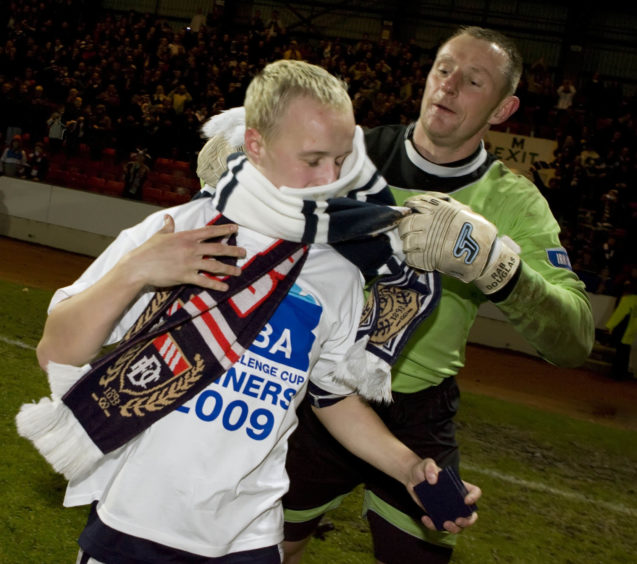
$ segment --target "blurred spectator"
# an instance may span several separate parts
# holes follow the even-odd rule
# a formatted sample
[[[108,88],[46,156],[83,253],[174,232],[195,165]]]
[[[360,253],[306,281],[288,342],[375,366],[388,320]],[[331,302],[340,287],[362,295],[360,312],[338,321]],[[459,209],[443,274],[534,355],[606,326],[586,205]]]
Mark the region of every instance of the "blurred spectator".
[[[582,103],[586,111],[593,115],[604,117],[610,115],[609,109],[606,107],[606,92],[604,84],[600,77],[600,73],[596,71],[592,75],[590,79],[583,84],[581,92],[582,94]]]
[[[198,7],[195,14],[192,16],[190,24],[190,30],[194,33],[199,33],[202,26],[205,26],[206,20],[206,15],[204,15],[201,7]]]
[[[606,234],[605,242],[597,245],[598,250],[595,262],[597,266],[600,270],[607,269],[609,278],[613,279],[619,274],[623,263],[623,256],[624,254],[618,242],[617,236],[612,232]]]
[[[303,57],[301,51],[298,46],[297,40],[291,40],[287,48],[284,52],[283,57],[284,59],[288,59],[303,60]]]
[[[133,159],[124,165],[124,183],[123,196],[130,199],[141,200],[143,195],[142,190],[144,184],[148,176],[150,170],[146,163],[149,156],[143,149],[138,149],[133,156]]]
[[[545,82],[548,75],[548,70],[543,57],[531,64],[525,76],[526,80],[526,99],[525,101],[528,107],[534,108],[540,105],[540,99],[543,94]]]
[[[593,253],[589,247],[585,247],[580,249],[573,264],[573,270],[580,278],[584,283],[588,292],[595,293],[600,285],[601,280],[598,269],[596,267],[593,258]]]
[[[45,180],[49,166],[49,160],[45,150],[43,142],[37,141],[34,145],[34,150],[28,154],[27,166],[25,174],[29,180],[40,181]]]
[[[7,142],[16,136],[22,134],[22,121],[24,114],[15,83],[7,79],[2,86],[2,94],[0,99],[1,103],[1,113],[0,118],[2,121],[0,131],[4,133]],[[6,72],[7,68],[3,68],[1,72]]]
[[[611,377],[616,380],[626,380],[633,377],[629,370],[629,362],[632,345],[637,335],[637,279],[633,275],[624,288],[618,303],[606,324],[606,329],[611,333],[611,342],[616,350],[611,369]]]
[[[96,104],[94,112],[87,114],[86,142],[89,147],[90,155],[93,160],[99,160],[102,156],[105,147],[111,146],[112,141],[111,137],[112,131],[112,118],[106,113],[106,108],[104,104]]]
[[[86,130],[86,119],[84,115],[79,115],[77,119],[67,122],[66,137],[66,142],[65,147],[67,156],[74,156],[78,154],[81,144],[86,144],[87,133]]]
[[[127,159],[144,140],[144,133],[141,121],[135,118],[132,113],[128,113],[123,117],[119,118],[116,123],[114,128],[115,150],[116,161],[120,163]]]
[[[169,57],[172,59],[178,59],[183,60],[185,56],[186,52],[185,45],[184,47],[182,36],[180,33],[174,33],[172,36],[172,40],[168,43],[168,47]]]
[[[62,119],[63,107],[58,111],[54,111],[48,119],[47,121],[49,144],[50,150],[52,155],[56,155],[62,151],[66,132],[66,126]]]
[[[22,176],[24,174],[27,163],[27,155],[22,145],[22,137],[19,135],[14,135],[8,147],[5,148],[0,158],[0,164],[2,168],[2,172],[7,176],[16,177]]]
[[[569,78],[564,78],[561,84],[557,89],[557,101],[555,107],[559,110],[565,110],[569,109],[573,105],[573,101],[576,93],[576,89]]]
[[[67,100],[64,111],[64,117],[66,124],[67,129],[70,121],[75,121],[82,115],[83,109],[83,98],[77,95],[70,100],[71,101]]]
[[[30,106],[29,110],[31,127],[32,128],[30,132],[33,139],[40,140],[47,136],[47,128],[46,121],[51,112],[51,102],[45,96],[44,88],[40,83],[33,87],[33,92],[30,99]]]
[[[98,93],[95,98],[96,102],[104,105],[106,113],[112,118],[118,117],[121,105],[121,101],[119,93],[114,83],[109,83],[104,90]]]
[[[282,23],[280,18],[279,11],[275,9],[272,12],[271,17],[265,25],[264,28],[264,32],[266,40],[274,44],[282,44],[285,33],[285,28]]]
[[[618,224],[620,209],[619,193],[616,188],[612,188],[605,193],[601,197],[600,213],[598,222],[599,226],[604,228],[609,229]],[[608,242],[603,244],[608,245]]]
[[[151,99],[152,104],[157,105],[162,104],[164,100],[168,97],[165,92],[164,88],[162,84],[157,84],[153,93]]]
[[[562,199],[563,195],[560,186],[561,178],[557,174],[552,174],[545,183],[538,168],[538,164],[532,164],[529,169],[532,175],[533,181],[547,201],[553,214],[558,220],[563,217],[563,203]]]
[[[189,93],[184,84],[180,84],[173,90],[168,94],[168,98],[170,99],[174,112],[178,115],[183,113],[186,106],[192,102],[192,95]]]

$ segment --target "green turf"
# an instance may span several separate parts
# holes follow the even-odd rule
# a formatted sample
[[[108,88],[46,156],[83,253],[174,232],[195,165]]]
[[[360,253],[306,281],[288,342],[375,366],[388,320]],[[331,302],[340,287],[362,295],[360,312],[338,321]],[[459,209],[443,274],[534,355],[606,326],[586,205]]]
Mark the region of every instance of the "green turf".
[[[0,560],[2,564],[60,563],[73,562],[77,549],[76,538],[85,520],[86,508],[63,509],[61,504],[65,486],[64,478],[55,474],[44,460],[28,442],[16,434],[14,417],[22,403],[35,400],[47,393],[46,377],[37,364],[34,349],[41,333],[51,292],[0,282],[0,357],[4,360],[0,365],[0,442],[2,446],[0,470]]]
[[[452,562],[465,564],[510,563],[606,564],[635,562],[637,547],[635,520],[637,516],[637,433],[590,423],[478,395],[463,393],[458,420],[458,437],[461,445],[463,478],[479,485],[483,490],[478,523],[460,536]],[[311,540],[305,563],[311,564],[356,562],[372,563],[374,558],[350,556],[345,549],[352,540],[360,551],[360,530],[364,530],[364,523],[360,518],[359,491],[328,517],[336,527],[322,539]]]
[[[480,485],[483,490],[477,525],[461,534],[452,562],[463,564],[500,563],[602,564],[635,562],[637,551],[637,433],[599,425],[464,392],[458,419],[458,435],[461,445],[463,478]],[[37,364],[33,348],[39,339],[51,293],[0,281],[0,424],[2,455],[0,459],[0,564],[62,563],[75,561],[76,539],[85,521],[86,508],[62,508],[65,480],[54,473],[29,443],[17,435],[13,418],[21,404],[47,394],[46,377]],[[329,518],[336,528],[311,541],[304,562],[308,564],[365,564],[374,562],[366,523],[360,516],[361,490],[357,490]]]

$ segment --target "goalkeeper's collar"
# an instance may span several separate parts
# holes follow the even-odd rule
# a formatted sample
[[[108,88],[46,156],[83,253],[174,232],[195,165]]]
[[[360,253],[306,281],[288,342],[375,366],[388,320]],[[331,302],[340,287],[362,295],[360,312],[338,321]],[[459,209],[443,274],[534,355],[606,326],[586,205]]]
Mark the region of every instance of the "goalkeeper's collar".
[[[411,123],[407,128],[405,132],[404,141],[406,153],[411,163],[426,173],[442,178],[466,176],[476,172],[486,161],[488,155],[483,141],[481,141],[476,151],[466,158],[450,163],[442,165],[431,162],[420,154],[413,143],[413,134],[415,127],[415,123]]]

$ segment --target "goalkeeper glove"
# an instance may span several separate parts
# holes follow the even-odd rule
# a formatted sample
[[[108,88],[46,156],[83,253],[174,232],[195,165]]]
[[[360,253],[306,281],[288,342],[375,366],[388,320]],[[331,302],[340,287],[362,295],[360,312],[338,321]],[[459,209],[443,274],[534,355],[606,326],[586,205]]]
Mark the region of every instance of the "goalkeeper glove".
[[[497,229],[493,224],[467,206],[444,194],[433,192],[428,192],[407,199],[405,205],[415,211],[403,219],[399,225],[399,234],[402,240],[407,264],[415,269],[429,271],[435,270],[459,279],[466,283],[472,282],[486,295],[492,294],[503,288],[512,278],[520,266],[519,248],[509,237],[497,237]]]

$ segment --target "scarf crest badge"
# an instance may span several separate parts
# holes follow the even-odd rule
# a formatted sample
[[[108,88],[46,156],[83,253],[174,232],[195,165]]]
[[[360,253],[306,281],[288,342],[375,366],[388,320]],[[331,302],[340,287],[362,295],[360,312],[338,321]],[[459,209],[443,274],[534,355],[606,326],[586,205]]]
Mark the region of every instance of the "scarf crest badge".
[[[391,274],[378,279],[371,287],[360,321],[357,339],[368,336],[367,350],[391,365],[396,361],[400,351],[420,321],[429,315],[439,300],[439,289],[431,282],[431,278],[426,275],[407,269],[395,259],[390,259],[387,264]]]
[[[119,409],[121,417],[143,417],[146,412],[158,410],[163,406],[174,404],[202,375],[206,363],[199,353],[190,359],[175,338],[169,332],[156,337],[148,344],[141,343],[132,347],[115,361],[99,379],[99,385],[102,389],[101,396],[92,391],[91,397],[96,401],[106,417],[111,417],[110,409]]]

